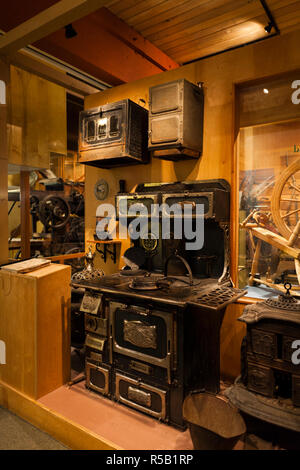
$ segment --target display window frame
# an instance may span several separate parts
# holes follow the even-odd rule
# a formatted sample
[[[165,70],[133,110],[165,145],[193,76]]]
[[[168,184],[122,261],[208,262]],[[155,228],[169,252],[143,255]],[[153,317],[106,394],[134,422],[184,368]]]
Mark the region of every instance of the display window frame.
[[[233,84],[233,141],[232,164],[232,184],[231,205],[232,209],[231,238],[231,275],[234,283],[238,288],[239,284],[239,270],[241,267],[239,263],[240,251],[240,198],[241,148],[241,135],[244,129],[251,128],[255,128],[299,121],[300,126],[300,105],[292,101],[292,98],[296,99],[300,97],[300,69],[296,69],[285,73],[258,78],[254,80],[245,81]],[[263,97],[265,94],[268,100],[271,95],[274,89],[273,95],[277,97],[275,101],[276,106],[271,105],[270,109],[263,109]],[[239,300],[239,303],[252,303],[261,300],[259,295],[248,295]],[[255,90],[261,91],[264,94],[260,97],[255,95]],[[285,87],[284,93],[281,93],[280,86]],[[259,113],[259,107],[262,107],[262,113]],[[255,98],[252,100],[251,92]]]

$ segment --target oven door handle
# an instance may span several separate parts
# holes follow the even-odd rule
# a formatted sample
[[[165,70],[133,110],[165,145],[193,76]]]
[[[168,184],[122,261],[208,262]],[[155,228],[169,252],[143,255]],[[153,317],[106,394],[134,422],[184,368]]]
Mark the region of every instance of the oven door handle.
[[[151,309],[146,309],[143,311],[140,310],[136,308],[131,307],[133,306],[128,305],[126,308],[127,311],[131,311],[132,313],[144,316],[148,316],[151,315],[152,312]]]
[[[177,204],[181,206],[183,209],[184,207],[184,205],[188,205],[192,206],[193,210],[194,209],[196,208],[196,204],[195,201],[183,200],[185,201],[179,201]]]

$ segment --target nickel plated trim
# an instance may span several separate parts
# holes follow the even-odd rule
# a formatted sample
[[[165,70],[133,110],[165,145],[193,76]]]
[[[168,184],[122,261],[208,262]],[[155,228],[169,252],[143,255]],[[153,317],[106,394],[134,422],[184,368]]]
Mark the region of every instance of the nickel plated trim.
[[[99,366],[95,366],[95,365],[88,362],[86,362],[86,370],[87,378],[86,376],[87,385],[91,388],[105,395],[109,395],[109,370]],[[99,371],[104,374],[105,380],[105,384],[104,388],[101,388],[95,385],[91,382],[91,376],[90,372],[92,368],[93,369]]]
[[[166,201],[169,198],[177,198],[180,200],[176,203],[181,205],[185,203],[187,204],[191,204],[193,199],[197,197],[207,197],[209,203],[209,207],[208,211],[204,214],[204,218],[212,218],[214,213],[214,209],[213,205],[214,199],[214,193],[212,192],[196,192],[198,193],[190,192],[184,192],[182,193],[174,193],[164,194],[162,197],[162,203],[168,205]],[[173,214],[169,214],[164,211],[163,210],[162,216],[165,217],[171,216],[172,217],[178,217],[177,215]],[[184,199],[188,198],[192,201],[186,200]],[[193,214],[192,218],[195,218],[195,214]]]
[[[117,373],[116,376],[116,397],[120,402],[135,408],[139,410],[147,413],[154,417],[164,419],[166,418],[166,396],[167,392],[165,391],[149,385],[142,382],[137,381],[121,374]],[[143,406],[139,404],[133,402],[123,397],[120,393],[120,381],[122,380],[136,386],[137,389],[142,388],[150,392],[156,393],[160,396],[161,400],[162,407],[161,412],[157,412]]]
[[[158,194],[149,194],[151,193],[138,194],[132,193],[132,195],[120,195],[116,197],[116,205],[117,217],[125,217],[129,218],[132,217],[136,217],[134,216],[129,216],[127,211],[127,213],[120,212],[120,201],[122,200],[126,200],[135,203],[139,203],[139,200],[142,199],[152,201],[151,204],[158,204]],[[146,216],[150,218],[151,214],[151,213]],[[157,216],[157,213],[154,213],[153,216]],[[146,205],[145,206],[147,209]]]

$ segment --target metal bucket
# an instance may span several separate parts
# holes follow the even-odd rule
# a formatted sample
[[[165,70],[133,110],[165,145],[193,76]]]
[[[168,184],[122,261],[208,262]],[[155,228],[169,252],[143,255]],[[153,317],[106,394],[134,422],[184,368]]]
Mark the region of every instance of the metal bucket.
[[[232,406],[229,402],[222,398],[206,392],[192,394],[186,397],[183,406],[183,417],[188,423],[193,444],[196,450],[232,450],[239,439],[246,431],[246,427],[243,419],[236,408]]]

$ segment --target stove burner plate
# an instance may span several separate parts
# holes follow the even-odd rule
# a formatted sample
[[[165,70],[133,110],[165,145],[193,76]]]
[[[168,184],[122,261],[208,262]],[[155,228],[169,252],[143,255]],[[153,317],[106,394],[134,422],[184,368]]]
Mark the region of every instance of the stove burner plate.
[[[161,289],[161,287],[157,282],[160,277],[156,276],[152,276],[151,273],[144,274],[146,275],[136,277],[131,281],[128,287],[133,290],[142,291],[151,291]]]

